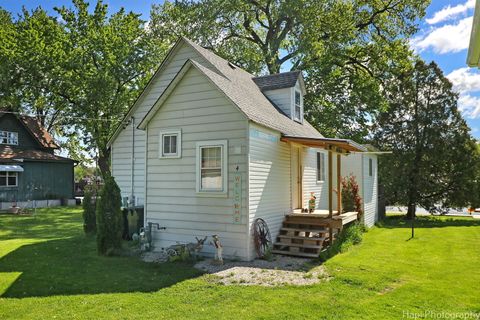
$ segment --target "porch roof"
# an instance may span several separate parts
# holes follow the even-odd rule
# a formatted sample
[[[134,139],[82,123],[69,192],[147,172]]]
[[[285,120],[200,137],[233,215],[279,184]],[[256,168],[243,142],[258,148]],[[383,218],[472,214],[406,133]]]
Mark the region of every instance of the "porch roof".
[[[368,150],[366,147],[349,139],[329,138],[316,138],[304,137],[288,136],[284,135],[281,139],[283,141],[287,141],[297,143],[311,147],[317,147],[326,148],[330,146],[334,146],[343,150],[350,152],[367,152]]]

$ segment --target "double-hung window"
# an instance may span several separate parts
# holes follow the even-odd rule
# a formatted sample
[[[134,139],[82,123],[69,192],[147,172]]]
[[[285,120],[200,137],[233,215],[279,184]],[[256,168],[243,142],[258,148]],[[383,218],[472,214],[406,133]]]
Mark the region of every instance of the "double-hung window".
[[[159,150],[159,158],[181,158],[181,130],[170,130],[168,131],[161,131],[159,134],[159,143],[160,141]]]
[[[213,194],[221,195],[227,193],[227,186],[228,182],[227,173],[227,140],[216,140],[212,141],[197,142],[196,149],[197,174],[196,189],[198,193]]]
[[[1,131],[0,132],[0,144],[7,144],[14,145],[18,145],[18,134],[17,132]]]
[[[294,108],[294,116],[295,120],[300,121],[301,121],[302,113],[302,99],[300,91],[295,91]]]
[[[321,152],[317,152],[317,173],[316,171],[317,177],[316,179],[318,183],[319,182],[325,181],[325,154]]]
[[[0,174],[0,187],[16,187],[18,184],[18,173],[16,172],[1,171]]]

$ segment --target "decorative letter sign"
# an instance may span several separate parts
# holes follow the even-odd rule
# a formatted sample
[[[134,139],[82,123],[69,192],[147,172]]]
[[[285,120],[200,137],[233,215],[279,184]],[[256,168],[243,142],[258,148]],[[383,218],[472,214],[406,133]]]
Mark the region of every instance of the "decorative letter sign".
[[[233,204],[234,208],[233,217],[233,222],[236,224],[241,224],[241,209],[242,191],[242,187],[241,182],[242,178],[240,173],[236,173],[234,174],[233,195]]]

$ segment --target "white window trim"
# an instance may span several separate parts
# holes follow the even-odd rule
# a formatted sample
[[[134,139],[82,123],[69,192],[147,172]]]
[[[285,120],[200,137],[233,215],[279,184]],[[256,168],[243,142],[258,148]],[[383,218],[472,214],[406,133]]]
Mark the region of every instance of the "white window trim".
[[[0,133],[3,135],[5,133],[7,138],[7,142],[5,143],[3,143],[1,139],[3,139],[4,138],[0,138],[0,144],[5,145],[18,145],[18,132],[9,131],[1,130]],[[16,138],[15,139],[15,143],[12,143],[10,139],[9,141],[9,136],[10,134],[14,134]]]
[[[318,151],[317,150],[315,157],[315,165],[316,171],[315,169],[316,177],[316,181],[318,184],[323,183],[326,181],[326,156],[324,152]],[[324,179],[322,180],[318,180],[318,165],[317,160],[318,154],[320,154],[320,158],[321,160],[323,156],[323,165],[321,168],[321,169],[323,172],[321,176],[323,176]]]
[[[198,141],[196,144],[196,189],[197,195],[203,196],[220,197],[226,197],[228,194],[228,140],[210,140],[208,141]],[[223,186],[222,190],[210,190],[201,190],[201,148],[206,147],[218,147],[218,146],[222,147],[222,167],[221,171],[223,176]]]
[[[6,181],[7,185],[0,185],[0,188],[5,188],[18,187],[18,172],[15,172],[3,171],[1,172],[6,172]],[[14,175],[16,177],[15,181],[15,185],[8,185],[8,179],[10,175]]]
[[[159,159],[164,159],[181,158],[182,150],[182,133],[180,129],[170,129],[168,130],[163,130],[159,131],[159,153],[158,155]],[[177,152],[174,154],[164,154],[163,151],[163,137],[167,135],[176,135],[177,137]]]
[[[304,112],[303,107],[303,98],[302,91],[294,87],[292,91],[292,119],[297,122],[302,123],[303,123],[303,116]],[[300,94],[300,118],[297,118],[296,115],[296,107],[295,96],[297,92]]]

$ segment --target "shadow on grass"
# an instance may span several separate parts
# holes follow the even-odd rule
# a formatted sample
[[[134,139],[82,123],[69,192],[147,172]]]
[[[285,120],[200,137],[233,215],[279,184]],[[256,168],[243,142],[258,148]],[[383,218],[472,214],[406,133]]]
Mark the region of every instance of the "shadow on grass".
[[[94,237],[79,236],[65,239],[45,241],[22,246],[4,256],[0,261],[0,272],[11,272],[20,273],[19,277],[6,288],[0,288],[0,296],[5,297],[21,297],[63,295],[130,292],[152,292],[184,280],[198,276],[202,273],[186,264],[175,263],[157,264],[143,262],[134,257],[103,257],[97,256]]]
[[[431,228],[454,227],[471,227],[480,226],[480,220],[475,219],[468,217],[459,217],[437,216],[420,216],[415,218],[414,227],[417,228]],[[411,221],[406,219],[404,215],[391,215],[380,221],[375,226],[382,228],[411,228]]]

